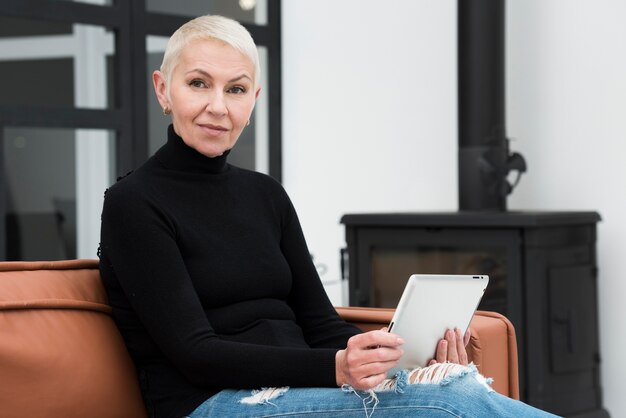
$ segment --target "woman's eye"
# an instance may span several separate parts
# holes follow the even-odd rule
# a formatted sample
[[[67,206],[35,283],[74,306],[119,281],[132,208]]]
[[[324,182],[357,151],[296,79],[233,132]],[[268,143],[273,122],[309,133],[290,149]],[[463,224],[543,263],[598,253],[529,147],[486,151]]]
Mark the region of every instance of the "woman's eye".
[[[230,93],[239,94],[244,94],[246,91],[246,89],[240,86],[235,86],[233,87],[232,87],[228,90]]]
[[[189,84],[190,86],[200,88],[205,86],[205,84],[203,81],[199,80],[192,80]]]

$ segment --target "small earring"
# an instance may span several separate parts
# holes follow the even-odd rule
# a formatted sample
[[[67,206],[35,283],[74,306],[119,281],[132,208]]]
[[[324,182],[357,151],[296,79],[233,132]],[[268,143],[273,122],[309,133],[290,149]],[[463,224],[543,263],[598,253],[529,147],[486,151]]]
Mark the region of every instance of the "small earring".
[[[164,107],[163,110],[163,115],[166,116],[170,114],[171,112],[171,111],[168,107]]]

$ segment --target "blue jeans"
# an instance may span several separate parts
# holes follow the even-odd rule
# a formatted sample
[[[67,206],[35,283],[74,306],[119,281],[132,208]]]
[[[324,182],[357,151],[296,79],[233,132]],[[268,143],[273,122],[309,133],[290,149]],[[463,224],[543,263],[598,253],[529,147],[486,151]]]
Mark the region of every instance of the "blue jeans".
[[[328,418],[343,417],[350,418],[421,417],[436,418],[465,417],[469,418],[496,417],[526,418],[555,417],[553,415],[502,395],[494,391],[486,384],[486,380],[478,374],[473,366],[469,366],[466,371],[436,382],[408,384],[406,372],[400,374],[393,382],[382,385],[371,391],[356,391],[347,386],[340,388],[268,388],[257,391],[241,390],[224,390],[208,399],[191,414],[188,418],[259,417],[323,417]]]

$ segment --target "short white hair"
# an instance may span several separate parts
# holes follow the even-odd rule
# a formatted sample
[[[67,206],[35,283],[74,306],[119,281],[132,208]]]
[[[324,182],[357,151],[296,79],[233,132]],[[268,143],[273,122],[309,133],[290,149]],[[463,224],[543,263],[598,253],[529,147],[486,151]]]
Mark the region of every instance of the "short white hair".
[[[178,62],[181,52],[185,46],[194,41],[199,40],[208,40],[212,39],[221,41],[229,45],[249,58],[253,65],[255,70],[254,79],[255,87],[257,86],[260,75],[260,66],[258,52],[256,45],[252,37],[245,27],[238,22],[232,19],[217,15],[204,15],[191,20],[184,24],[178,29],[174,33],[168,41],[160,69],[168,82],[169,86],[169,81],[174,68]]]

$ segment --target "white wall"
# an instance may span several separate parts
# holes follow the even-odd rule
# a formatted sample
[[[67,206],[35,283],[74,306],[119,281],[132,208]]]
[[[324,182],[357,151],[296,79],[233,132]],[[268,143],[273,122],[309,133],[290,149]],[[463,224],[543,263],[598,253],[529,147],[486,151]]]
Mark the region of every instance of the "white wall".
[[[292,0],[283,2],[284,122],[284,183],[297,207],[314,260],[328,267],[322,278],[334,303],[343,303],[341,288],[336,283],[339,277],[339,249],[344,246],[344,230],[338,219],[345,213],[384,211],[457,210],[456,35],[456,0],[397,0],[386,2],[370,0]],[[626,369],[621,355],[626,345],[626,326],[618,321],[626,317],[626,304],[620,302],[626,292],[626,258],[621,253],[626,235],[626,200],[623,188],[626,172],[622,157],[626,151],[626,29],[626,2],[619,0],[510,0],[507,4],[507,99],[508,135],[513,138],[512,149],[524,154],[530,169],[508,202],[509,209],[544,209],[597,210],[603,217],[598,236],[600,320],[604,405],[616,418],[626,407],[621,381]]]
[[[284,122],[283,129],[284,183],[296,206],[315,261],[328,267],[322,278],[326,283],[336,283],[339,278],[339,249],[344,246],[344,230],[339,218],[347,212],[456,209],[456,105],[455,4],[453,0],[405,1],[386,2],[355,0],[332,1],[283,1],[283,95]],[[329,294],[337,303],[341,303],[340,286],[328,284]]]
[[[624,160],[626,149],[626,4],[623,0],[514,0],[508,2],[507,74],[508,78],[507,114],[509,135],[518,139],[513,145],[527,158],[530,170],[508,202],[510,207],[522,209],[582,209],[597,210],[603,219],[598,228],[599,305],[604,404],[614,417],[626,416],[626,399],[622,382],[626,369],[623,355],[626,345],[626,305],[623,301],[626,291],[626,258],[624,254],[626,243],[626,167]]]

